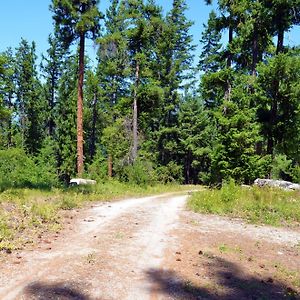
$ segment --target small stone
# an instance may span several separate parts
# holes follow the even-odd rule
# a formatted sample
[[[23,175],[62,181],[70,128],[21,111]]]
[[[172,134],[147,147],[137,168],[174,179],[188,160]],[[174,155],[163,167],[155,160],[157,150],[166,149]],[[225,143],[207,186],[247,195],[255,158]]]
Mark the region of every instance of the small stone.
[[[47,250],[51,250],[53,248],[49,247],[47,248],[45,249]]]
[[[200,274],[198,272],[194,275],[199,276],[200,276]]]
[[[181,252],[177,251],[176,253],[177,255],[181,255]]]
[[[181,261],[181,259],[179,258],[177,258],[176,261]]]
[[[6,253],[9,254],[13,253],[12,252],[12,250],[10,249],[6,249]]]
[[[203,251],[201,249],[198,253],[199,255],[203,255]]]
[[[260,264],[259,267],[263,269],[264,267],[265,269],[265,265],[264,264]]]
[[[253,260],[252,256],[251,258],[250,256],[248,259],[249,262],[252,262]]]

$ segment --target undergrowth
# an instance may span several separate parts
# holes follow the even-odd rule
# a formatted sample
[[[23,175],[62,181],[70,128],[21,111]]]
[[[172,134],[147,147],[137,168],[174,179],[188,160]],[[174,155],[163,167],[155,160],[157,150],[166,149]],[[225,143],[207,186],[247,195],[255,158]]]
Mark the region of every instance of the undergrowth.
[[[207,189],[193,194],[188,203],[189,208],[196,212],[200,212],[212,214],[225,215],[232,217],[242,218],[251,223],[258,224],[268,224],[274,226],[282,226],[291,225],[300,223],[300,191],[288,191],[276,188],[270,188],[266,187],[262,188],[256,186],[250,187],[244,187],[236,185],[233,180],[223,184],[222,189]]]
[[[110,201],[130,197],[135,197],[166,192],[170,192],[187,190],[188,187],[177,185],[164,185],[142,186],[127,184],[112,180],[104,183],[99,183],[95,185],[73,187],[62,189],[57,188],[50,190],[20,188],[8,189],[0,193],[0,250],[10,250],[22,247],[23,243],[28,243],[33,235],[46,230],[53,230],[57,231],[62,220],[60,212],[80,207],[86,203],[92,201]]]

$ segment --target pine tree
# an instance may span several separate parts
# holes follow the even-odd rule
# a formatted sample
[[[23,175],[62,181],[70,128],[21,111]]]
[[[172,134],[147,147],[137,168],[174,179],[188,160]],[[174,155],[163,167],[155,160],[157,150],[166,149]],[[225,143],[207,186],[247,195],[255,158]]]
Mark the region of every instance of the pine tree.
[[[22,39],[16,53],[15,75],[16,89],[16,101],[20,132],[21,134],[23,145],[30,154],[36,154],[41,146],[44,134],[44,115],[43,113],[45,106],[42,100],[41,93],[41,85],[37,77],[36,62],[35,43],[29,44],[26,40]]]
[[[8,148],[14,146],[13,135],[13,114],[15,111],[14,103],[15,87],[14,73],[15,65],[15,60],[13,54],[12,49],[8,49],[8,50],[0,54],[0,90],[1,88],[0,97],[0,119],[1,125],[0,125],[2,133],[1,134],[1,145]]]
[[[205,110],[199,99],[196,95],[186,95],[183,100],[180,106],[178,121],[179,121],[180,143],[179,153],[184,164],[184,175],[186,184],[195,184],[200,182],[207,184],[208,182],[208,173],[210,172],[211,156],[211,151],[215,137],[215,129],[212,118],[210,117],[209,112]]]
[[[76,56],[69,56],[63,61],[62,72],[59,82],[58,87],[57,103],[55,107],[56,122],[55,138],[58,172],[60,179],[64,182],[69,182],[70,178],[76,174],[76,97],[76,92],[77,76],[76,76],[78,69]]]
[[[156,63],[156,75],[163,90],[163,99],[160,104],[160,113],[158,116],[158,127],[154,135],[156,146],[158,153],[158,160],[161,165],[166,165],[171,161],[177,159],[177,149],[179,141],[178,122],[178,111],[180,99],[180,95],[179,90],[183,90],[184,86],[188,83],[192,76],[191,68],[193,60],[193,55],[194,45],[192,45],[192,37],[189,31],[192,24],[193,23],[186,18],[185,13],[187,9],[186,1],[182,0],[174,0],[172,3],[172,9],[167,15],[161,35],[158,40],[157,46]]]
[[[130,73],[128,56],[127,41],[125,33],[127,28],[125,10],[125,2],[117,0],[112,0],[111,4],[106,13],[105,23],[106,31],[102,38],[97,40],[99,44],[98,59],[97,76],[99,80],[99,84],[101,89],[102,104],[105,104],[106,122],[106,126],[112,126],[116,119],[129,112],[124,111],[120,107],[121,102],[130,97],[128,78]],[[113,162],[114,158],[110,152],[107,152],[109,178],[112,177],[113,171]],[[119,141],[115,141],[116,145]]]
[[[44,91],[46,100],[48,104],[47,114],[47,125],[46,123],[48,134],[53,138],[55,131],[55,107],[57,103],[57,93],[59,80],[62,72],[62,64],[64,55],[66,54],[59,40],[56,36],[49,35],[48,41],[49,45],[46,56],[42,55],[42,60],[41,69],[43,73],[43,77],[46,79],[46,83],[44,85]]]
[[[83,144],[83,91],[84,69],[84,60],[85,38],[88,37],[95,39],[98,35],[101,15],[97,7],[99,0],[78,0],[74,1],[68,0],[63,1],[57,0],[53,0],[50,8],[52,10],[57,32],[65,46],[68,48],[73,41],[79,39],[79,57],[78,80],[78,90],[77,113],[77,172],[80,177],[83,173],[84,169]]]

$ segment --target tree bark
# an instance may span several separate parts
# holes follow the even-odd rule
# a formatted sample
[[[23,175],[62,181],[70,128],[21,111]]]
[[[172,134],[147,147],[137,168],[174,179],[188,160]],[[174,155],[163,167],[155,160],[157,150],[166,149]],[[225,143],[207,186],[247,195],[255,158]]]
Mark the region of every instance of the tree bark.
[[[136,62],[135,79],[134,99],[133,100],[133,142],[132,155],[132,159],[133,163],[135,161],[137,157],[138,141],[138,124],[137,120],[138,116],[137,99],[137,95],[139,82],[139,75],[140,69],[139,62]]]
[[[258,37],[256,25],[254,25],[253,39],[252,52],[252,76],[255,77],[256,77],[256,68],[258,60]]]
[[[77,112],[77,173],[79,177],[81,177],[84,171],[84,167],[83,146],[83,91],[84,69],[84,56],[85,40],[85,36],[84,32],[80,33],[79,57],[79,66],[78,89]]]
[[[112,156],[110,153],[108,156],[108,177],[111,178],[112,178],[113,169]]]
[[[96,90],[94,93],[93,109],[92,118],[92,128],[90,144],[90,154],[91,158],[93,158],[95,154],[96,151],[95,147],[96,149],[96,126],[98,114],[97,109],[97,104],[98,100]]]
[[[284,46],[284,29],[282,28],[278,28],[278,38],[277,43],[276,54],[282,53],[284,49],[283,44]]]
[[[229,41],[228,39],[229,45],[229,50],[227,60],[227,68],[231,68],[232,62],[232,55],[230,47],[231,43],[232,45],[233,35],[233,29],[231,25],[229,25]],[[225,92],[225,98],[226,100],[230,100],[231,96],[231,83],[229,79],[227,79],[227,88]]]

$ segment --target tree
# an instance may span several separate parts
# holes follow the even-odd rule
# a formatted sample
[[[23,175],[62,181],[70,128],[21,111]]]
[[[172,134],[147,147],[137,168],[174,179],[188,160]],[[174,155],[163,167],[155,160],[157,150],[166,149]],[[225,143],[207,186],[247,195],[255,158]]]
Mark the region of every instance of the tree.
[[[13,54],[12,49],[8,49],[8,50],[0,54],[0,96],[0,115],[1,139],[1,145],[8,148],[14,145],[13,138],[13,114],[15,110],[13,100],[15,92],[15,82],[14,77],[15,60]]]
[[[188,95],[184,97],[180,107],[178,119],[179,119],[180,144],[179,151],[181,160],[184,162],[184,175],[186,184],[208,183],[208,173],[210,172],[211,158],[211,153],[213,145],[215,139],[216,131],[213,120],[207,110],[205,110],[199,98],[195,95]]]
[[[16,53],[15,75],[16,89],[16,101],[19,126],[23,145],[30,154],[36,154],[41,146],[44,134],[44,115],[45,103],[43,103],[41,95],[41,85],[37,77],[36,63],[35,44],[34,42],[30,45],[26,40],[22,39]]]
[[[60,78],[58,86],[57,103],[55,107],[55,115],[56,117],[55,122],[56,126],[55,135],[55,143],[57,158],[57,163],[58,173],[61,181],[68,183],[71,176],[76,175],[76,101],[77,65],[77,58],[74,56],[68,56],[63,62],[62,69],[63,71]]]
[[[182,0],[174,0],[170,11],[167,15],[164,23],[162,27],[162,31],[157,41],[154,73],[162,90],[162,99],[159,106],[159,112],[157,116],[157,126],[154,134],[154,141],[159,163],[166,166],[170,161],[177,159],[177,149],[179,141],[178,122],[178,112],[180,100],[180,93],[190,81],[193,76],[193,70],[191,67],[193,60],[193,51],[195,47],[192,44],[192,37],[189,31],[193,23],[186,18],[185,13],[187,9],[186,1]]]
[[[105,23],[106,27],[106,33],[101,38],[97,40],[99,44],[97,74],[98,82],[100,89],[100,94],[102,98],[101,104],[105,106],[103,110],[105,114],[106,123],[106,127],[114,126],[113,124],[117,118],[129,114],[120,107],[121,102],[130,97],[129,86],[130,86],[128,78],[130,74],[128,52],[128,45],[125,32],[127,28],[126,20],[125,3],[122,1],[116,0],[112,0],[111,4],[106,13]],[[107,152],[109,178],[113,175],[113,165],[114,157],[107,147],[108,154]]]
[[[50,8],[53,13],[53,17],[56,26],[55,28],[59,36],[67,49],[73,41],[79,39],[79,54],[78,77],[77,120],[77,172],[80,177],[83,173],[84,169],[83,144],[83,91],[84,69],[84,60],[85,38],[88,37],[94,39],[98,36],[100,28],[100,23],[101,15],[97,7],[99,0],[66,0],[62,1],[58,0],[52,0],[52,4]]]
[[[41,65],[41,69],[43,73],[44,78],[46,79],[46,83],[44,85],[44,91],[46,99],[48,104],[47,117],[47,130],[50,136],[53,137],[55,128],[55,117],[54,113],[57,102],[57,93],[59,81],[62,72],[62,68],[63,56],[66,54],[59,40],[56,36],[49,35],[48,41],[49,45],[49,49],[47,51],[47,56],[42,56],[43,61]]]

